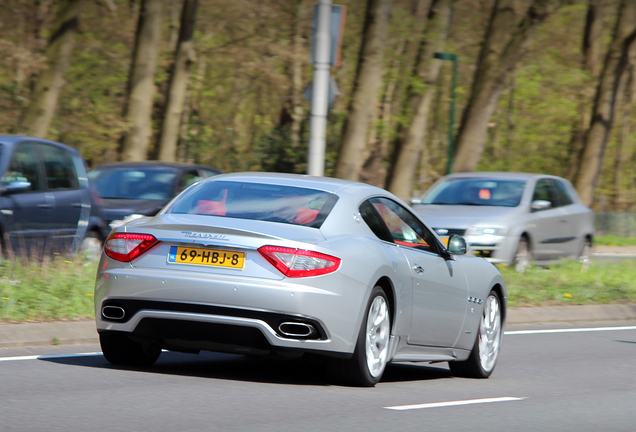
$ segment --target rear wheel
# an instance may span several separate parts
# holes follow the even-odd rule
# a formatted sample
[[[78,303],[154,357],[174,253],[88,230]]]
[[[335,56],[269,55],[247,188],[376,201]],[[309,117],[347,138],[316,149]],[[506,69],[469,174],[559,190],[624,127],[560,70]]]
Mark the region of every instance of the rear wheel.
[[[102,248],[102,242],[99,236],[95,231],[92,231],[87,233],[80,246],[80,254],[90,260],[98,260],[100,256]]]
[[[591,254],[592,250],[592,245],[590,240],[589,239],[585,239],[578,257],[580,263],[581,263],[583,270],[585,270],[589,267]]]
[[[485,303],[483,313],[481,317],[477,336],[472,350],[468,359],[464,361],[449,362],[449,366],[453,375],[458,376],[474,378],[488,378],[491,374],[496,364],[500,348],[502,333],[502,326],[501,309],[499,297],[495,291],[491,291]]]
[[[149,366],[155,363],[161,353],[161,347],[156,344],[139,343],[134,341],[123,335],[100,335],[100,343],[105,359],[111,363],[116,365],[139,366]]]
[[[532,259],[532,255],[528,238],[524,236],[520,238],[514,258],[513,263],[517,272],[522,273],[529,267]]]
[[[339,365],[339,372],[341,380],[354,385],[368,387],[374,386],[381,378],[388,361],[391,319],[388,298],[381,287],[375,287],[371,294],[358,337],[353,357],[343,361]]]

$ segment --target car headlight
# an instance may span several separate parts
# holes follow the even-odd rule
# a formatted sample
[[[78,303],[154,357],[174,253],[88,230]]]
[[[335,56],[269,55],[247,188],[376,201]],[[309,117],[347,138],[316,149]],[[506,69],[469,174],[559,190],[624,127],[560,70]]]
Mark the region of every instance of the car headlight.
[[[486,227],[469,227],[466,232],[466,236],[482,236],[486,235],[499,236],[504,236],[508,230],[506,228]]]

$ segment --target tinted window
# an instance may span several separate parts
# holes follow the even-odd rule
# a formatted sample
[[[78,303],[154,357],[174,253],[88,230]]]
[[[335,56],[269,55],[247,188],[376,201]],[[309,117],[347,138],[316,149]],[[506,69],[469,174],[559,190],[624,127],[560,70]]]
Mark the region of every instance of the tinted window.
[[[438,252],[437,242],[433,234],[411,213],[403,207],[395,202],[386,198],[372,198],[370,201],[388,229],[392,239],[396,243],[403,246],[411,247],[427,251]]]
[[[359,208],[361,216],[366,223],[376,236],[381,239],[389,242],[393,242],[393,239],[390,233],[380,215],[375,209],[373,205],[370,201],[365,201]]]
[[[312,189],[257,183],[248,183],[228,181],[209,181],[200,183],[180,196],[166,211],[168,213],[210,215],[234,218],[278,222],[319,228],[326,218],[338,199],[336,195],[326,192]]]
[[[510,180],[475,178],[451,178],[439,184],[430,191],[424,198],[422,204],[451,205],[464,205],[495,206],[514,207],[519,205],[522,197],[525,185],[525,181],[519,180]]]
[[[553,193],[552,182],[548,179],[541,179],[536,182],[532,200],[534,201],[537,200],[549,201],[552,205],[553,208],[558,206]]]
[[[564,182],[560,180],[553,179],[554,184],[558,201],[558,205],[562,206],[571,205],[574,201],[571,196],[568,188]]]
[[[30,191],[38,191],[43,190],[42,174],[37,151],[34,144],[19,144],[14,150],[12,155],[10,164],[5,174],[1,179],[2,185],[8,185],[14,182],[29,182],[31,185]]]
[[[77,174],[71,153],[64,149],[54,146],[41,144],[39,147],[44,165],[47,184],[49,190],[55,190],[76,189],[79,187]]]
[[[97,169],[88,174],[90,179],[102,198],[119,199],[138,199],[164,201],[170,199],[172,195],[173,186],[177,173],[175,169],[167,167],[132,168],[110,167],[106,167]]]
[[[190,186],[200,181],[205,178],[201,176],[198,170],[190,170],[183,173],[179,182],[178,188],[177,192],[180,192],[186,189]]]

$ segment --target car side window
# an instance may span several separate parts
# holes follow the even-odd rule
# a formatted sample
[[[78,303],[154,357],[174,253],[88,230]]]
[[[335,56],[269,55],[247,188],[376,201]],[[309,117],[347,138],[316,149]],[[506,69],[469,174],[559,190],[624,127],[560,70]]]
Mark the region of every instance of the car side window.
[[[198,182],[205,178],[201,176],[197,170],[190,170],[183,173],[179,182],[177,193],[181,192],[193,184]]]
[[[50,145],[43,144],[39,145],[42,158],[44,162],[46,180],[49,190],[62,190],[77,189],[79,185],[76,168],[71,154],[65,149]]]
[[[398,244],[404,246],[432,252],[439,253],[437,241],[434,236],[427,227],[420,222],[415,216],[399,204],[387,198],[379,198],[371,198],[370,201],[388,229],[393,241]]]
[[[552,192],[552,187],[550,179],[539,179],[536,184],[533,195],[532,201],[541,200],[550,202],[553,208],[559,206],[555,199]]]
[[[15,182],[28,182],[31,184],[30,191],[39,191],[43,190],[41,166],[39,162],[39,157],[34,145],[29,143],[17,145],[13,152],[9,166],[5,174],[1,180],[2,185],[8,185]]]
[[[359,209],[361,215],[363,219],[376,236],[382,240],[393,243],[394,242],[390,232],[381,217],[379,213],[375,210],[374,206],[371,202],[367,200],[361,204]]]
[[[572,204],[574,201],[570,195],[569,190],[564,182],[560,180],[552,179],[554,184],[559,206],[566,206]]]

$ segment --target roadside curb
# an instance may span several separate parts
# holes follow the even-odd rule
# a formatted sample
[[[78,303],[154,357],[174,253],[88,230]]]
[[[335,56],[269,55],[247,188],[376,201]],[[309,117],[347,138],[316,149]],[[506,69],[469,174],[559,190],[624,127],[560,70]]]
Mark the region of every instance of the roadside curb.
[[[593,322],[636,320],[636,304],[611,304],[609,305],[576,305],[556,306],[534,307],[520,307],[510,308],[508,312],[507,324],[511,325],[530,324]]]
[[[89,320],[77,321],[34,323],[0,324],[0,348],[16,348],[52,345],[95,344],[99,341],[94,320]],[[507,325],[563,323],[592,322],[636,320],[636,304],[612,304],[610,305],[554,306],[538,307],[515,307],[508,310]]]
[[[37,346],[56,345],[91,344],[98,343],[98,335],[96,329],[94,320],[85,320],[81,321],[30,323],[0,324],[0,348],[16,348]]]

